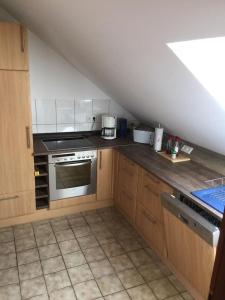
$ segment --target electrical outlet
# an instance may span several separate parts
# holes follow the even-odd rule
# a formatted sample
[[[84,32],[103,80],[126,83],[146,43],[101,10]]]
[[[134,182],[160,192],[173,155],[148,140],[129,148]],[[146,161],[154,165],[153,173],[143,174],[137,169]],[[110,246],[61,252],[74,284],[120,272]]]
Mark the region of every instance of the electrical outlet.
[[[183,153],[191,154],[191,152],[192,152],[194,148],[190,146],[186,145],[184,145],[181,149],[181,151],[185,152]]]

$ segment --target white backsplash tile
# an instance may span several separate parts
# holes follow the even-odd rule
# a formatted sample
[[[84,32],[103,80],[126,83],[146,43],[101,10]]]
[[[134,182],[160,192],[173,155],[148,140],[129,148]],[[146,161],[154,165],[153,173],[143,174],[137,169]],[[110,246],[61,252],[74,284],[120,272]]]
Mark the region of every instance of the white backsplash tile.
[[[41,124],[45,125],[49,124],[50,125],[56,124],[56,109],[55,100],[51,99],[37,99],[36,102],[37,121],[38,126],[39,125]]]
[[[109,112],[109,100],[105,99],[107,100],[98,99],[94,99],[93,102],[93,116],[97,117],[96,118],[96,122],[100,122],[101,120],[101,116],[104,114],[108,114]]]
[[[75,125],[73,124],[57,124],[57,132],[74,132],[75,130]]]
[[[84,123],[91,122],[92,120],[92,100],[90,99],[85,99],[83,100],[76,100],[75,103],[75,123]]]
[[[37,132],[40,133],[55,133],[56,131],[56,124],[54,125],[37,125]]]
[[[81,123],[76,125],[78,125],[78,131],[89,131],[93,130],[92,127],[92,123]]]
[[[57,115],[56,120],[57,118],[57,124],[74,124],[75,120],[75,104],[74,99],[68,99],[64,100],[60,99],[57,99],[56,102],[56,111]]]

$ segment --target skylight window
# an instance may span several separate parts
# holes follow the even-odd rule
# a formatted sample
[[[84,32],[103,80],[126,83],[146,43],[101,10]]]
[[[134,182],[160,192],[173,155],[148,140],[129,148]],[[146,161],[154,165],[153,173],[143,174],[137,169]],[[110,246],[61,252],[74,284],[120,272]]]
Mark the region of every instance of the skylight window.
[[[211,38],[195,40],[181,42],[167,43],[168,46],[176,55],[182,62],[192,73],[214,98],[216,99],[223,109],[225,109],[225,37],[218,37],[214,38]]]

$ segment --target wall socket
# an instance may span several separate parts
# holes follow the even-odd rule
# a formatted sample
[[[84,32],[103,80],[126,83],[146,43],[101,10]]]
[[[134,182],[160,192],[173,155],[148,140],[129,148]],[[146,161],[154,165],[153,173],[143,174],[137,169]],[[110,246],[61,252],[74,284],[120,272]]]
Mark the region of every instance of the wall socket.
[[[186,145],[182,145],[184,146],[181,148],[181,151],[185,152],[183,153],[191,154],[191,152],[192,152],[194,148],[190,146]]]

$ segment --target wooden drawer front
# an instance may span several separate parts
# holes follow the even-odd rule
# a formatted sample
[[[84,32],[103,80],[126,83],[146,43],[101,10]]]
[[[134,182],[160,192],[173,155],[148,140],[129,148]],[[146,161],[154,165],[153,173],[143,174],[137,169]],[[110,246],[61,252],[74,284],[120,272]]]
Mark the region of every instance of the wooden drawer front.
[[[4,219],[17,216],[29,214],[34,212],[35,210],[35,200],[34,191],[27,191],[29,192],[25,192],[14,194],[1,196],[0,199],[0,219]]]
[[[137,204],[136,219],[136,225],[140,232],[147,241],[149,241],[150,246],[154,249],[161,255],[165,257],[166,253],[165,249],[164,236],[164,232],[163,225],[160,223],[148,212],[146,210],[141,204]]]
[[[133,223],[135,220],[135,216],[136,202],[135,198],[129,195],[124,189],[120,189],[118,205],[120,208]]]
[[[119,185],[124,188],[123,189],[127,191],[128,194],[133,196],[136,195],[137,190],[138,178],[138,166],[134,163],[122,156],[121,159],[119,169]]]

